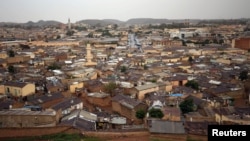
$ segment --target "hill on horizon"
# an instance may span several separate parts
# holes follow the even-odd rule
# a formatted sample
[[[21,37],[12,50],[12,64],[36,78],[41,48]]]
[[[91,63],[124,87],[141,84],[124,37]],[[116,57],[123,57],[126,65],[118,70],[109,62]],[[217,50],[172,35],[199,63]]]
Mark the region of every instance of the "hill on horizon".
[[[88,24],[92,26],[94,26],[98,24],[103,26],[111,24],[119,24],[126,25],[143,24],[159,24],[164,23],[169,24],[174,22],[176,23],[180,22],[184,22],[187,20],[185,19],[162,19],[146,18],[134,18],[126,21],[122,21],[113,19],[102,19],[104,20],[96,19],[89,19],[81,20],[75,23],[83,23]],[[196,19],[192,19],[188,22],[197,23],[202,20]]]
[[[237,19],[166,19],[148,18],[133,18],[126,21],[122,21],[114,19],[86,19],[75,22],[76,23],[81,23],[88,24],[92,26],[106,26],[111,24],[124,25],[146,24],[160,24],[164,23],[167,24],[176,23],[180,23],[187,22],[195,24],[201,23],[202,24],[225,24],[223,23],[230,24],[234,24],[236,23],[241,24],[250,23],[250,19],[245,18]],[[32,26],[36,27],[49,26],[55,26],[61,24],[66,24],[68,23],[63,23],[58,21],[50,20],[45,21],[43,20],[36,21],[38,22],[29,21],[25,23],[5,22],[0,22],[0,26],[10,25],[13,26],[17,25],[18,26],[25,26],[23,27]]]
[[[18,26],[29,27],[27,26],[39,27],[50,26],[54,26],[62,24],[64,24],[58,21],[50,20],[46,21],[42,20],[40,20],[36,22],[30,21],[29,21],[25,23],[21,23],[9,22],[0,22],[0,26],[10,25],[13,26],[17,25]]]

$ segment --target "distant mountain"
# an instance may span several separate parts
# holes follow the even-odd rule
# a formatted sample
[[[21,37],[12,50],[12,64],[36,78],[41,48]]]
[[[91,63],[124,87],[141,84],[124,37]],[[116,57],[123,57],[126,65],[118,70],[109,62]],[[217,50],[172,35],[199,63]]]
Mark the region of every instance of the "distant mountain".
[[[28,21],[30,22],[24,23],[24,26],[42,26],[40,27],[45,26],[55,26],[60,24],[64,24],[63,23],[56,21],[45,21],[41,20],[37,22]]]
[[[85,19],[87,20],[82,20],[75,23],[81,23],[88,24],[92,26],[100,25],[101,26],[105,26],[111,24],[120,24],[124,22],[118,20],[112,19],[106,19],[102,20],[94,19]]]
[[[150,24],[165,23],[170,23],[172,22],[167,19],[160,19],[146,18],[135,18],[133,19],[128,19],[130,20],[126,21],[126,24],[133,24],[131,25],[136,24]]]
[[[197,23],[201,20],[195,19],[186,20],[188,19],[161,19],[145,18],[136,18],[134,19],[128,19],[130,20],[126,21],[126,24],[132,25],[137,24],[160,24],[164,23],[166,24],[177,23],[181,23],[189,21],[191,23]]]
[[[195,24],[236,24],[245,24],[249,23],[250,19],[214,19],[216,20],[210,19],[163,19],[145,18],[134,18],[126,21],[122,21],[114,19],[105,19],[101,20],[97,19],[89,19],[81,20],[75,23],[83,23],[88,24],[94,26],[106,26],[110,24],[126,25],[145,24],[160,24],[164,23],[167,24],[176,23],[180,23],[187,22]],[[30,21],[26,23],[22,23],[6,22],[0,22],[0,26],[13,27],[27,27],[31,26],[36,27],[51,26],[55,26],[61,24],[65,24],[60,22],[51,20],[47,21],[39,20],[41,21],[36,22]]]
[[[98,25],[103,26],[105,26],[111,24],[119,24],[117,25],[122,24],[130,25],[139,24],[159,24],[164,23],[169,24],[174,22],[175,23],[185,22],[188,20],[182,19],[162,19],[146,18],[133,18],[135,19],[130,19],[124,22],[125,21],[121,21],[113,19],[106,19],[102,20],[94,19],[88,19],[79,21],[76,23],[83,23],[88,24],[94,26]],[[191,23],[197,23],[201,20],[192,19],[188,21]]]
[[[109,22],[115,24],[121,24],[125,22],[119,20],[113,19],[104,19],[103,21]]]
[[[0,22],[0,26],[18,26],[27,27],[31,26],[36,27],[53,26],[59,25],[64,23],[62,23],[57,21],[45,21],[41,20],[37,22],[30,21],[26,23],[22,23],[6,22]]]

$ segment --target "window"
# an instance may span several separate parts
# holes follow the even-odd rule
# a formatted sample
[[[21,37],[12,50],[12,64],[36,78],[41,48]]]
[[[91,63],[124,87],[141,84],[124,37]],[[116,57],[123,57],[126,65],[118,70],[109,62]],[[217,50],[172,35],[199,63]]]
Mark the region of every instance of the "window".
[[[7,88],[7,93],[11,92],[10,91],[10,88],[8,86]]]
[[[16,96],[17,94],[17,89],[14,89],[14,92]]]

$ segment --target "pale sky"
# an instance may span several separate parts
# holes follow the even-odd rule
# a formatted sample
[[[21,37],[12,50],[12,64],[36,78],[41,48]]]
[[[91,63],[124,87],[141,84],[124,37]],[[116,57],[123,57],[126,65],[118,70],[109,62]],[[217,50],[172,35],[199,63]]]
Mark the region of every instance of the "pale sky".
[[[73,23],[74,22],[85,19],[117,19],[123,21],[133,18],[152,18],[175,19],[227,19],[246,18],[250,18],[250,0],[0,0],[0,22],[26,22],[31,21],[36,22],[40,20],[54,20],[62,22],[67,23],[69,17]]]

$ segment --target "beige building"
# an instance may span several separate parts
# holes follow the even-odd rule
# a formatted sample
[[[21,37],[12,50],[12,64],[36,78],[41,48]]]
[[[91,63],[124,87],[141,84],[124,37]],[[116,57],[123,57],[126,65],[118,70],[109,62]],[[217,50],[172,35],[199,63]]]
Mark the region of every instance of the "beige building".
[[[16,97],[18,97],[22,96],[22,97],[30,95],[35,93],[35,84],[30,83],[16,82],[8,82],[4,83],[4,88],[5,94],[10,94]]]
[[[249,115],[243,115],[241,118],[240,115],[222,115],[217,113],[216,112],[215,117],[216,122],[220,123],[227,122],[231,122],[243,125],[250,125],[250,120]]]
[[[78,68],[77,70],[69,71],[65,73],[71,78],[83,78],[92,79],[96,79],[97,77],[97,71],[95,69],[91,68]]]
[[[152,92],[155,92],[159,90],[159,86],[157,84],[153,83],[152,84],[148,84],[135,87],[136,91],[136,95],[139,100],[143,100],[145,96],[145,94]]]
[[[49,46],[54,47],[69,46],[79,46],[80,42],[78,41],[61,41],[49,42],[39,41],[35,41],[33,42],[29,42],[29,45],[32,46],[47,47],[51,47]]]
[[[17,63],[21,63],[26,62],[30,60],[30,57],[28,56],[17,56],[13,57],[8,57],[6,60],[8,64]]]
[[[70,94],[71,93],[75,93],[76,91],[76,89],[83,88],[84,87],[84,83],[82,82],[73,82],[73,83],[69,85]]]
[[[5,59],[8,58],[8,55],[6,51],[2,51],[1,53],[0,51],[0,57],[1,59]]]

